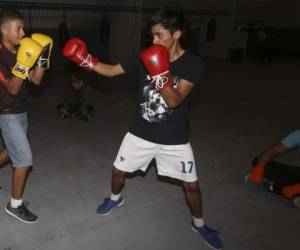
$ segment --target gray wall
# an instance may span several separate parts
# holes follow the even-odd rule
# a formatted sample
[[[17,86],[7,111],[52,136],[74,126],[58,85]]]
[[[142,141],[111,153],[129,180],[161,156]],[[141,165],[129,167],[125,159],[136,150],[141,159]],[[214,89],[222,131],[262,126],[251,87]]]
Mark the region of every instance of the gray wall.
[[[219,1],[197,0],[176,1],[166,0],[163,4],[181,6],[187,9],[194,10],[198,10],[200,14],[196,15],[190,15],[191,21],[193,28],[198,33],[194,35],[195,40],[193,46],[194,50],[198,52],[200,56],[207,58],[228,59],[232,48],[246,46],[247,37],[246,33],[238,33],[239,27],[245,27],[250,21],[254,21],[260,25],[266,25],[289,30],[289,32],[285,32],[284,42],[285,46],[299,44],[296,36],[296,42],[291,42],[292,33],[298,30],[300,26],[300,21],[297,10],[300,6],[299,1],[292,0],[287,4],[281,1],[261,0],[229,0]],[[53,57],[54,66],[60,68],[64,66],[65,60],[61,57],[61,53],[58,41],[58,25],[63,21],[67,22],[69,27],[71,36],[80,36],[86,40],[91,53],[99,57],[104,61],[115,63],[128,57],[140,50],[142,42],[142,30],[145,29],[147,21],[152,13],[122,11],[113,11],[109,12],[105,11],[87,11],[55,10],[36,10],[22,9],[26,17],[26,25],[31,27],[34,31],[47,33],[53,37],[55,41]],[[32,2],[72,3],[87,4],[97,4],[117,6],[148,7],[162,7],[161,1],[156,0],[148,1],[139,0],[105,1],[88,0],[50,1],[28,1]],[[215,39],[214,41],[206,41],[208,23],[214,12],[217,13],[216,17],[217,25]],[[110,31],[109,38],[104,42],[100,42],[100,29],[101,23],[104,19],[109,21],[110,27]],[[219,15],[218,12],[227,12],[227,15]]]

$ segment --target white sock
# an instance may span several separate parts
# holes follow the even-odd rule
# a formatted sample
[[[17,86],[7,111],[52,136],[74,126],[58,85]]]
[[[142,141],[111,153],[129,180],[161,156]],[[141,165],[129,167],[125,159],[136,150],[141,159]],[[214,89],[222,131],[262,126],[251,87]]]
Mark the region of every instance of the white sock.
[[[11,197],[11,199],[10,203],[12,208],[16,208],[22,204],[23,200],[21,199],[15,199]]]
[[[197,227],[201,227],[205,225],[205,223],[203,219],[201,218],[199,218],[192,216],[193,221],[195,226]]]
[[[115,194],[111,193],[110,199],[114,201],[118,201],[120,199],[121,195],[121,193],[117,194]]]

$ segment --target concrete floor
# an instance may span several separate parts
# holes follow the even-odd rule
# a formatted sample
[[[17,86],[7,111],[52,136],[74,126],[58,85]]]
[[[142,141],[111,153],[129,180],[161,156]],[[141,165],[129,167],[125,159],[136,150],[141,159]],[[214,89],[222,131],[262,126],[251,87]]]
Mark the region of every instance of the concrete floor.
[[[139,175],[128,178],[124,192],[125,203],[123,207],[114,210],[111,215],[102,217],[94,212],[104,197],[109,194],[112,163],[129,125],[134,111],[135,91],[122,87],[122,91],[111,91],[102,78],[94,88],[96,115],[89,123],[75,120],[60,120],[57,116],[55,107],[59,100],[56,89],[61,83],[62,76],[55,72],[48,72],[42,97],[31,99],[31,106],[29,135],[34,156],[35,165],[27,184],[24,199],[30,201],[30,209],[39,215],[39,222],[32,225],[21,223],[6,214],[4,208],[10,197],[11,171],[9,166],[0,171],[0,183],[3,189],[0,195],[0,203],[3,209],[0,210],[0,250],[153,250],[210,249],[197,234],[190,229],[190,215],[185,203],[181,187],[166,180],[158,180],[153,165],[145,176]],[[253,64],[234,64],[222,62],[208,62],[208,76],[200,88],[195,90],[191,115],[191,139],[197,163],[199,180],[203,195],[205,220],[208,224],[220,231],[226,250],[298,250],[300,243],[300,211],[284,198],[264,191],[254,190],[244,184],[244,176],[249,171],[252,158],[267,146],[278,141],[285,135],[299,127],[300,117],[299,89],[299,64],[293,63]],[[297,153],[291,153],[281,159],[286,162],[295,162],[299,161]]]

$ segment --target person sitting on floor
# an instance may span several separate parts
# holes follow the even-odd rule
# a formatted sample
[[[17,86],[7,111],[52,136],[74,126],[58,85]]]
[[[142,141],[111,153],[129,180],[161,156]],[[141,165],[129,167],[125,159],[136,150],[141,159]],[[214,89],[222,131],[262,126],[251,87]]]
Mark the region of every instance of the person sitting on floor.
[[[246,177],[246,183],[260,187],[265,187],[269,190],[276,194],[282,195],[289,199],[293,199],[294,204],[298,207],[300,207],[300,166],[294,166],[282,163],[274,160],[275,157],[287,152],[291,150],[300,150],[300,130],[296,130],[288,135],[279,142],[275,144],[270,146],[261,153],[259,157],[255,158],[253,162],[253,168],[250,172]]]
[[[91,104],[91,89],[89,85],[82,80],[82,75],[80,71],[72,72],[71,80],[71,84],[67,85],[64,91],[63,97],[63,101],[57,107],[59,114],[62,119],[71,118],[87,121],[91,120],[94,112],[94,108]]]

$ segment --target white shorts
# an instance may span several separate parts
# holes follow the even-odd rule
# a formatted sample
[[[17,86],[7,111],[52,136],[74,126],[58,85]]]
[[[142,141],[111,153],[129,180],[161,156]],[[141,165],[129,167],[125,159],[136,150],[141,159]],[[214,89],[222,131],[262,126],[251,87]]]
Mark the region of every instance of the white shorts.
[[[116,158],[113,164],[116,168],[126,172],[133,172],[137,170],[147,171],[146,170],[152,159],[155,158],[157,167],[158,175],[167,176],[187,182],[193,182],[198,180],[197,175],[193,152],[190,143],[179,145],[166,145],[158,144],[147,141],[135,136],[131,133],[127,133],[123,140]]]

